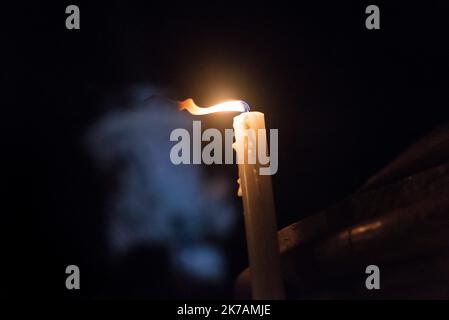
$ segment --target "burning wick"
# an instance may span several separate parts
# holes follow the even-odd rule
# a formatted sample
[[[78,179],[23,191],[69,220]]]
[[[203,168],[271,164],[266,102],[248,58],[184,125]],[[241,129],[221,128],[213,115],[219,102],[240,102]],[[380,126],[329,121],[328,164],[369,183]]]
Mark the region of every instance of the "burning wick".
[[[284,289],[280,267],[280,259],[274,203],[272,188],[271,175],[260,175],[261,164],[259,160],[249,163],[245,163],[245,158],[250,158],[249,154],[255,154],[260,147],[267,151],[266,131],[264,114],[260,112],[249,112],[249,107],[247,103],[241,100],[229,101],[205,108],[198,107],[191,98],[179,103],[181,110],[186,110],[195,115],[201,115],[218,112],[243,112],[234,118],[233,123],[235,138],[233,147],[236,151],[239,175],[238,182],[240,186],[238,194],[243,200],[244,215],[250,270],[252,293],[253,299],[284,299]],[[265,132],[263,135],[249,133],[260,131]]]
[[[219,112],[249,112],[250,108],[248,104],[241,100],[236,100],[228,101],[208,107],[203,108],[196,105],[193,99],[189,98],[179,103],[180,109],[189,111],[192,115],[202,115]]]

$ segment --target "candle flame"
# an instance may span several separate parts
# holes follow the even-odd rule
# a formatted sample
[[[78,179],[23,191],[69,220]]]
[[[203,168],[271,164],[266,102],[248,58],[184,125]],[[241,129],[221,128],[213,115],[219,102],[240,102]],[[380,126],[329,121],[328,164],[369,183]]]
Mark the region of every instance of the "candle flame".
[[[186,110],[194,115],[202,115],[219,112],[247,112],[250,110],[249,105],[245,102],[241,100],[235,100],[227,101],[208,107],[203,108],[196,105],[193,99],[189,98],[185,100],[178,103],[181,110]]]

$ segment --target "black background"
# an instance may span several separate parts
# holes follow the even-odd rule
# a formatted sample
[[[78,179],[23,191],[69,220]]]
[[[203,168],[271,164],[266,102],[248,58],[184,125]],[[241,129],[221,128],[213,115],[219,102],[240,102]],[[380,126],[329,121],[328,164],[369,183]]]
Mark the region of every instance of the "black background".
[[[8,296],[57,297],[149,297],[160,298],[231,297],[232,282],[215,292],[202,292],[183,295],[173,291],[163,252],[156,248],[138,250],[119,270],[111,270],[105,252],[102,181],[93,168],[79,141],[87,126],[104,112],[101,102],[105,96],[119,91],[136,82],[146,82],[170,89],[172,99],[192,97],[202,105],[213,103],[218,98],[229,94],[242,99],[266,114],[268,127],[280,129],[280,166],[274,182],[279,227],[284,226],[335,203],[362,185],[365,180],[385,165],[421,135],[448,120],[448,5],[444,2],[368,2],[316,1],[308,3],[254,2],[148,2],[111,1],[100,3],[78,2],[81,12],[81,30],[66,30],[65,25],[65,7],[73,3],[23,4],[2,7],[1,26],[3,64],[2,147],[4,198],[1,211],[5,222],[2,232],[4,279],[2,292]],[[235,276],[247,265],[242,225],[229,249],[233,256],[232,269]],[[69,293],[64,287],[65,265],[77,263],[82,270],[83,290]],[[381,30],[365,29],[365,7],[377,3],[381,12]],[[158,257],[157,262],[147,260],[147,256]]]

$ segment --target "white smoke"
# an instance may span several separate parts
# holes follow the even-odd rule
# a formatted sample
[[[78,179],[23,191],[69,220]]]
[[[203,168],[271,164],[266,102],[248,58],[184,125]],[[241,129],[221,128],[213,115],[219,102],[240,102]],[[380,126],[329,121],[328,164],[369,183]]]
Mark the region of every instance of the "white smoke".
[[[190,128],[192,123],[190,115],[180,112],[174,103],[155,96],[155,91],[147,86],[134,89],[126,102],[126,108],[116,108],[103,116],[89,131],[87,136],[89,149],[99,167],[105,170],[113,170],[118,178],[117,188],[108,200],[109,240],[113,253],[123,253],[136,245],[163,244],[171,254],[174,265],[199,278],[218,279],[223,276],[224,266],[224,258],[218,247],[210,243],[206,239],[223,236],[229,231],[235,218],[234,210],[226,196],[219,198],[211,194],[209,184],[202,176],[202,167],[193,165],[174,165],[170,160],[170,149],[174,143],[169,140],[171,130],[178,128]]]

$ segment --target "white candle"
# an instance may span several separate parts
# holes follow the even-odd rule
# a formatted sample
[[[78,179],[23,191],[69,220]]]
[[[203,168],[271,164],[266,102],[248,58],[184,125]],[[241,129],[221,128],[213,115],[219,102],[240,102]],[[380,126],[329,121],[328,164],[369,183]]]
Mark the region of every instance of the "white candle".
[[[244,213],[251,281],[253,299],[284,299],[284,288],[280,268],[280,258],[273,196],[270,172],[270,168],[262,168],[261,164],[266,164],[261,158],[261,153],[267,151],[267,141],[264,114],[259,112],[249,112],[249,107],[243,100],[229,101],[206,108],[198,107],[191,98],[179,103],[180,108],[186,110],[195,115],[202,115],[217,112],[244,112],[234,118],[234,125],[235,142],[233,146],[236,151],[239,170],[239,188],[238,195],[243,198]],[[259,174],[263,169],[268,175]],[[262,154],[262,158],[266,158],[266,154]]]
[[[280,268],[280,258],[271,179],[271,175],[260,175],[259,168],[261,167],[257,155],[258,149],[267,150],[267,143],[264,114],[259,112],[244,112],[234,118],[235,142],[233,146],[236,151],[239,171],[239,189],[238,194],[243,198],[244,216],[251,278],[252,294],[253,299],[284,299],[284,288]],[[258,130],[263,130],[261,135]]]

